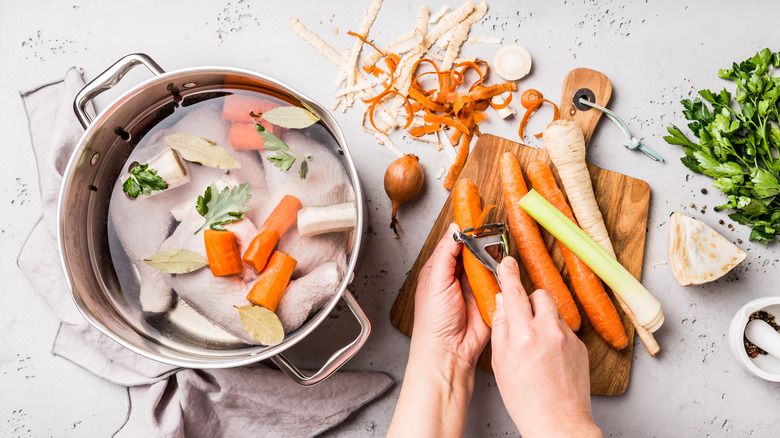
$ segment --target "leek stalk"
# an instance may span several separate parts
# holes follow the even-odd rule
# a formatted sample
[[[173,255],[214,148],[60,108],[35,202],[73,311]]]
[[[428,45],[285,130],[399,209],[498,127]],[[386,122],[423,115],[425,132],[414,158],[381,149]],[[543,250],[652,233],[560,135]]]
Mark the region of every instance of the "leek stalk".
[[[532,189],[519,201],[519,206],[531,216],[543,227],[575,254],[625,302],[634,314],[638,322],[651,333],[656,331],[663,324],[664,318],[660,304],[650,292],[611,255],[593,239],[537,192]]]

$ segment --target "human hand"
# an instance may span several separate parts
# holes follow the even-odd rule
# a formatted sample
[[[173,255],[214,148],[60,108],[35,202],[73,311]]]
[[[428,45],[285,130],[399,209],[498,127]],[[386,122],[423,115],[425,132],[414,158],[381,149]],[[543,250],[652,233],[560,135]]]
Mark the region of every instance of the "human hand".
[[[474,387],[474,372],[477,359],[484,348],[490,336],[490,329],[483,321],[464,275],[458,276],[457,258],[462,246],[451,237],[458,228],[456,224],[452,224],[420,272],[416,292],[414,326],[408,363],[397,405],[387,436],[392,438],[414,436],[464,436],[468,407]]]
[[[588,355],[584,345],[558,315],[556,306],[548,291],[538,290],[527,296],[521,284],[517,262],[509,256],[501,263],[499,269],[502,282],[502,293],[496,296],[496,308],[492,322],[492,364],[501,396],[511,417],[524,438],[543,437],[601,437],[601,432],[593,422],[591,411]]]
[[[457,257],[461,250],[462,244],[455,242],[452,236],[460,228],[452,223],[419,274],[415,300],[415,312],[410,359],[418,355],[431,355],[446,359],[452,359],[463,364],[473,372],[477,359],[484,348],[490,336],[490,329],[482,320],[475,299],[470,290],[464,274],[458,275]]]

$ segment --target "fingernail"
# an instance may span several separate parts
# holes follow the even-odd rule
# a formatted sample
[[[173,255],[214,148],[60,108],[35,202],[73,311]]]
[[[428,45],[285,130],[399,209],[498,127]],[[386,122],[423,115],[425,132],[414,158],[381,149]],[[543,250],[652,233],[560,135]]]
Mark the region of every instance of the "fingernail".
[[[502,293],[498,293],[495,297],[496,306],[496,310],[498,310],[502,308],[503,306],[503,295]]]
[[[448,229],[448,233],[454,233],[458,231],[460,231],[460,227],[455,223],[454,222],[450,224]]]
[[[507,267],[517,267],[517,263],[515,259],[510,256],[506,256],[501,262],[501,264]]]

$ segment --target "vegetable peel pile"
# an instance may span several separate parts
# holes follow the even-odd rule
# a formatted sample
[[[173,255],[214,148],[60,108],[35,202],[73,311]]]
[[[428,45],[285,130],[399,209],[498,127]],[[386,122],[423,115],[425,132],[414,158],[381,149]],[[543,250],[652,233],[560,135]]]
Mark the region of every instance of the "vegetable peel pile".
[[[413,30],[382,47],[375,46],[367,37],[381,6],[383,0],[374,0],[368,9],[359,31],[347,33],[356,38],[353,49],[340,53],[295,18],[288,19],[290,29],[338,67],[336,101],[332,108],[345,110],[353,105],[355,98],[359,98],[366,106],[362,117],[363,128],[400,158],[405,154],[392,143],[388,133],[395,128],[408,129],[409,134],[416,139],[436,144],[437,150],[445,150],[452,163],[444,181],[444,188],[451,189],[465,163],[473,137],[481,135],[477,125],[487,118],[486,109],[491,106],[503,118],[515,112],[509,105],[516,86],[512,81],[489,85],[483,83],[488,70],[487,61],[459,57],[460,48],[465,41],[493,43],[500,43],[500,39],[480,38],[468,39],[471,26],[485,16],[488,6],[484,1],[476,5],[468,0],[450,13],[444,8],[432,17],[427,6],[420,6]],[[360,55],[366,43],[374,49],[361,60]],[[476,74],[477,79],[468,83],[466,75]],[[440,54],[432,50],[434,44],[445,51]],[[396,120],[403,114],[406,120],[400,123]],[[429,30],[429,23],[438,23]],[[505,93],[510,93],[505,99],[500,96]],[[458,151],[451,147],[460,144]]]
[[[780,106],[778,102],[780,95],[780,77],[772,77],[773,72],[780,64],[780,53],[763,49],[750,59],[733,64],[732,68],[719,70],[718,77],[736,82],[737,88],[734,96],[725,89],[716,94],[706,89],[699,91],[700,98],[682,100],[683,114],[689,122],[688,127],[698,139],[698,143],[689,139],[678,127],[673,125],[668,127],[669,136],[664,137],[667,143],[684,147],[685,156],[681,160],[685,166],[694,172],[706,175],[714,179],[713,186],[721,190],[728,200],[725,204],[718,206],[716,210],[735,210],[728,216],[733,220],[751,227],[750,239],[766,244],[774,240],[780,233],[780,160],[777,156],[780,149]]]

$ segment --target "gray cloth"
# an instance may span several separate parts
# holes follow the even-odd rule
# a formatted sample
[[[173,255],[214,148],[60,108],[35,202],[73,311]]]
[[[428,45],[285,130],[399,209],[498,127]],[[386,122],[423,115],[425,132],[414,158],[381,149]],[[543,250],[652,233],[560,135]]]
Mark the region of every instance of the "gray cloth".
[[[260,365],[229,369],[209,370],[180,369],[145,358],[126,349],[90,325],[80,314],[71,299],[59,259],[55,239],[57,223],[56,206],[61,179],[71,153],[83,132],[72,110],[73,97],[85,85],[79,71],[74,68],[67,72],[65,79],[22,94],[30,125],[30,134],[39,172],[43,211],[42,218],[33,229],[19,256],[18,265],[40,296],[44,299],[61,322],[53,349],[54,353],[106,380],[129,387],[130,409],[127,421],[116,434],[121,437],[149,436],[194,437],[238,436],[289,437],[313,436],[341,422],[353,411],[383,393],[393,382],[387,374],[376,372],[340,372],[314,387],[304,388],[294,383],[280,371]]]

